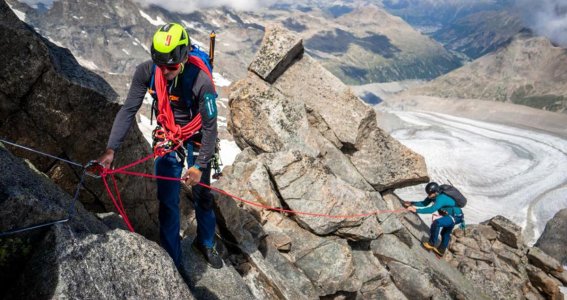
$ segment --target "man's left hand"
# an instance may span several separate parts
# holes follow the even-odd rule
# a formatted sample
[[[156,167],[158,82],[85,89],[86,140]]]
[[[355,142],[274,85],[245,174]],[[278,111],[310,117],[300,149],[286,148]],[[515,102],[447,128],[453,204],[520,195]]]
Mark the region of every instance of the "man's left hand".
[[[414,206],[410,206],[406,209],[408,209],[408,211],[413,212],[415,213],[416,211],[416,207]]]
[[[192,168],[189,168],[183,177],[185,184],[192,186],[193,186],[200,182],[202,174],[202,172],[198,169],[194,167],[190,167]]]

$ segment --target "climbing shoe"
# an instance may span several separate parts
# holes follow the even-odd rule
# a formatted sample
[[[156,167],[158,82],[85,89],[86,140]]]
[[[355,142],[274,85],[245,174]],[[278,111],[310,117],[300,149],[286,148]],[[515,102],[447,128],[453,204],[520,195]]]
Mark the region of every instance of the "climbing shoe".
[[[192,248],[196,250],[202,254],[207,262],[211,267],[215,269],[219,269],[223,267],[223,263],[222,259],[214,246],[212,248],[208,248],[203,245],[195,240],[192,244]]]
[[[436,249],[434,245],[431,245],[431,244],[427,242],[423,242],[422,245],[422,247],[429,251],[433,251],[432,250]]]
[[[440,258],[442,258],[444,256],[446,249],[442,249],[434,248],[432,250],[435,255]]]

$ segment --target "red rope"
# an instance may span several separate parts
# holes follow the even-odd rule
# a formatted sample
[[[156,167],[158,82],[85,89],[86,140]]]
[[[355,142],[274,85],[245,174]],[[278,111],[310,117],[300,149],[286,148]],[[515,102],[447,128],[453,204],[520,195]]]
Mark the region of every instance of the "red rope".
[[[114,177],[114,174],[121,174],[148,178],[155,179],[175,181],[183,181],[182,178],[169,177],[129,171],[124,170],[147,160],[147,157],[115,170],[105,169],[102,174],[103,180],[107,189],[107,191],[118,211],[122,216],[129,229],[133,231],[132,227],[124,210],[122,203]],[[367,213],[344,215],[332,215],[320,213],[315,213],[298,211],[264,205],[235,196],[225,191],[202,183],[197,183],[200,185],[211,190],[227,196],[233,199],[258,208],[285,213],[315,217],[320,217],[336,219],[358,218],[371,216],[373,215],[391,213],[397,213],[406,211],[405,208],[390,210],[377,210]],[[116,201],[108,186],[105,176],[107,175],[111,175],[115,185],[118,201]]]
[[[122,206],[118,204],[110,188],[106,179],[106,176],[102,176],[102,179],[105,186],[108,194],[117,210],[122,217],[126,225],[131,232],[135,232]],[[118,191],[117,189],[117,193],[119,193]]]
[[[189,123],[182,127],[175,123],[174,115],[172,111],[166,86],[166,81],[161,68],[157,67],[155,70],[155,82],[158,101],[158,115],[156,119],[158,123],[164,127],[165,129],[166,138],[177,144],[180,144],[198,131],[201,127],[201,117],[198,113]]]

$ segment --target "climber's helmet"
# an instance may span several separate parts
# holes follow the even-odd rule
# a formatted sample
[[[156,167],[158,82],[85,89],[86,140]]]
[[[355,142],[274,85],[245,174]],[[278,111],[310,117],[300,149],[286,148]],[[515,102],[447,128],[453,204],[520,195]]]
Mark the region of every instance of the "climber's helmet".
[[[190,45],[190,39],[185,29],[180,25],[176,23],[168,23],[159,28],[154,35],[151,48],[151,56],[154,63],[159,66],[166,66],[177,67],[187,59],[187,57]]]
[[[425,190],[428,195],[432,195],[434,193],[438,193],[439,191],[439,184],[435,182],[431,182],[426,185]]]

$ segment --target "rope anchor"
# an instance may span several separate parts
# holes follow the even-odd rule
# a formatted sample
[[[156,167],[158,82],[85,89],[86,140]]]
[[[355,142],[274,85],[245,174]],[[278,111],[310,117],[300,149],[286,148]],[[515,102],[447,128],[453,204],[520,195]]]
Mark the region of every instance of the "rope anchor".
[[[86,174],[94,178],[101,178],[105,168],[104,167],[101,163],[95,160],[90,160],[84,167]]]

